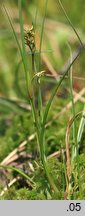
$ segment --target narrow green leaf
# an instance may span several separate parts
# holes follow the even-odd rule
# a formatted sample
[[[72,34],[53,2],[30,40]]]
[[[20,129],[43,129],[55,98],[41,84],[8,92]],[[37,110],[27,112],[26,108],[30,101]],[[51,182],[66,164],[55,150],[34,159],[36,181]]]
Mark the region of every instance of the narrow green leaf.
[[[61,1],[59,0],[57,0],[61,7],[63,11],[65,16],[69,23],[75,33],[77,37],[80,42],[81,46],[85,49],[85,48],[80,37],[75,28],[68,16],[65,9],[64,8],[64,7]]]
[[[29,100],[30,98],[30,93],[29,92],[31,84],[30,76],[28,72],[27,59],[25,47],[24,34],[23,20],[22,13],[22,0],[18,0],[19,13],[20,25],[21,38],[22,46],[22,51],[23,61],[25,72],[26,85],[28,94],[29,96]]]
[[[41,54],[42,42],[43,38],[44,26],[46,15],[47,10],[48,0],[46,0],[45,3],[45,8],[44,17],[43,18],[41,31],[40,40],[39,53],[39,71],[40,69],[40,64]]]
[[[17,172],[22,176],[27,179],[30,183],[31,184],[35,185],[35,184],[31,178],[21,170],[16,168],[12,166],[6,165],[0,165],[0,170],[2,168],[7,169],[11,169],[12,171],[16,171]]]
[[[83,49],[79,50],[79,51],[75,57],[72,61],[72,62],[67,69],[63,75],[61,79],[58,80],[56,85],[55,88],[54,88],[49,100],[46,106],[43,119],[43,128],[45,126],[48,114],[50,107],[55,95],[56,95],[57,92],[59,88],[65,77],[68,73],[69,70],[80,54]]]
[[[13,26],[12,21],[6,8],[4,4],[3,3],[3,7],[8,19],[10,25],[12,29],[13,33],[15,39],[20,52],[22,58],[23,60],[22,52],[19,42],[17,35]]]
[[[82,116],[79,126],[77,137],[77,141],[80,146],[82,138],[82,137],[85,130],[85,111],[82,115]],[[85,109],[85,104],[84,106],[84,111]]]
[[[73,94],[72,90],[73,88],[72,73],[72,65],[69,71],[69,81],[70,91],[70,95],[72,106],[72,115],[75,119],[75,108]],[[77,138],[76,123],[76,122],[74,119],[73,126],[73,139],[74,145],[73,156],[72,154],[74,160],[74,157],[76,157],[78,153],[78,149]],[[70,45],[67,43],[70,53],[70,58],[72,63],[72,53]]]
[[[12,110],[11,111],[20,113],[21,112],[28,112],[28,109],[25,108],[21,106],[15,101],[2,97],[0,97],[0,105],[2,105],[2,106],[10,109],[8,110]]]

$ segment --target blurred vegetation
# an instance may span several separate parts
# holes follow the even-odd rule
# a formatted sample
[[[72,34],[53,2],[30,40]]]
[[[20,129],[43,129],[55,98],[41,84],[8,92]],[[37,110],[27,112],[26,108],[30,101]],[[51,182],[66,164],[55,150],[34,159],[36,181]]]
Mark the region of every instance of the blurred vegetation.
[[[30,109],[26,108],[28,104],[27,102],[24,72],[23,66],[20,62],[21,60],[19,52],[5,13],[1,4],[4,3],[12,20],[15,30],[17,33],[20,43],[20,33],[18,9],[18,0],[6,1],[5,0],[1,2],[0,9],[0,163],[12,151],[20,145],[23,141],[28,139],[29,136],[35,132],[35,128]],[[60,73],[67,62],[69,55],[69,51],[67,45],[68,41],[74,53],[79,46],[79,42],[61,9],[58,1],[50,0],[52,1],[48,1],[48,6],[44,28],[42,48],[42,53],[41,70],[46,70],[48,74],[51,70],[47,65],[47,58],[57,74],[61,74]],[[59,194],[51,194],[50,198],[49,185],[47,189],[47,184],[42,165],[38,162],[39,168],[35,168],[34,176],[33,177],[37,184],[36,189],[19,188],[16,186],[11,187],[0,199],[37,199],[41,200],[46,199],[64,199],[65,181],[65,177],[63,171],[63,167],[62,158],[50,160],[48,162],[50,171],[52,174],[60,192]],[[70,101],[69,92],[69,83],[68,79],[65,79],[57,95],[56,96],[49,113],[48,122],[52,121],[51,125],[46,128],[46,154],[47,156],[65,147],[65,138],[66,128],[68,124],[69,117],[71,116],[71,109],[65,112],[54,119]],[[45,0],[23,0],[23,9],[24,25],[27,26],[35,25],[36,49],[39,49],[41,31],[44,13],[45,13]],[[85,33],[85,1],[77,0],[71,1],[67,0],[63,0],[63,4],[69,17],[80,36],[80,37],[84,43]],[[83,52],[79,58],[78,58],[73,67],[73,75],[84,79],[84,80],[73,79],[73,86],[75,91],[78,92],[82,90],[85,85],[85,52]],[[85,162],[84,158],[85,136],[83,136],[80,159],[81,167],[81,179],[82,183],[81,194],[81,198],[85,200]],[[45,107],[45,104],[48,99],[54,85],[54,83],[44,82],[43,80],[42,85],[43,104]],[[34,139],[28,143],[26,149],[26,153],[32,153],[34,156],[37,155],[38,148],[36,144],[36,139]],[[85,98],[85,96],[83,101],[78,101],[75,105],[76,113],[83,109]],[[31,70],[31,56],[29,51],[27,48],[29,70]],[[80,198],[79,192],[75,192],[76,199]],[[72,132],[71,130],[70,145],[71,146],[73,142],[72,137]],[[36,108],[37,106],[37,86],[36,88]],[[77,130],[80,120],[78,118],[77,123]],[[38,54],[36,52],[36,62],[38,58]],[[63,175],[63,181],[61,180]]]

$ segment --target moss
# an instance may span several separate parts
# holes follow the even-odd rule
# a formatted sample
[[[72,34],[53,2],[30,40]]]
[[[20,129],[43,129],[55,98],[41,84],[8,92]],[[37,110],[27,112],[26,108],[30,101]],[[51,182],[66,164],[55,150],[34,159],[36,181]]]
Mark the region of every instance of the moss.
[[[1,198],[3,201],[3,199],[6,200],[63,200],[65,195],[66,187],[65,175],[64,171],[64,167],[63,163],[56,158],[53,158],[48,160],[48,169],[55,183],[58,190],[58,192],[57,193],[50,189],[49,183],[48,182],[43,168],[41,163],[39,162],[38,161],[38,165],[35,169],[33,176],[33,182],[34,180],[36,185],[34,189],[28,188],[28,186],[25,186],[24,188],[24,180],[23,183],[22,188],[17,187],[17,183],[14,187],[9,188]],[[70,199],[74,199],[73,200],[77,199],[77,200],[85,198],[85,180],[84,182],[85,176],[85,159],[84,154],[83,154],[79,156],[80,175],[80,189],[77,179],[78,175],[75,173],[76,167],[76,163],[75,161],[75,166],[72,171],[73,178],[71,179],[72,189],[71,193],[70,194]],[[74,186],[74,184],[76,180],[76,184]],[[74,178],[75,176],[75,180]],[[73,184],[72,182],[73,180]]]
[[[2,161],[14,148],[18,147],[20,143],[24,140],[26,140],[28,136],[34,132],[34,128],[32,127],[28,127],[28,125],[33,124],[31,115],[28,113],[23,113],[19,115],[10,113],[9,115],[2,116],[4,117],[0,119],[0,126],[1,126],[3,122],[3,125],[0,130],[0,161]],[[28,147],[29,152],[31,152],[33,150],[33,146],[34,146],[34,150],[36,146],[33,141],[33,145],[30,145]]]
[[[2,197],[0,197],[1,200],[16,200],[16,192],[15,187],[12,187],[10,188],[6,191]]]
[[[32,190],[30,191],[25,188],[23,189],[19,189],[21,190],[17,191],[16,196],[17,200],[45,200],[45,197],[43,193],[39,193],[35,190]]]
[[[3,200],[45,200],[45,197],[43,193],[39,193],[35,190],[31,190],[30,192],[27,188],[23,188],[18,190],[17,191],[15,187],[11,187],[13,188],[9,188],[1,198]]]
[[[64,200],[64,192],[58,191],[60,192],[56,192],[52,193],[52,197],[51,200]]]
[[[60,190],[62,195],[63,190],[65,186],[65,176],[63,166],[61,162],[59,162],[59,160],[55,158],[51,158],[53,159],[50,159],[47,161],[49,173],[50,173],[54,181],[59,192],[59,193],[58,193],[54,196],[53,196],[53,192],[51,190],[47,179],[44,171],[42,166],[40,164],[39,168],[37,168],[34,174],[34,180],[36,183],[36,189],[39,193],[43,192],[46,198],[47,199],[52,199],[52,196],[54,200],[54,197],[56,197],[56,199],[59,199],[60,195]]]

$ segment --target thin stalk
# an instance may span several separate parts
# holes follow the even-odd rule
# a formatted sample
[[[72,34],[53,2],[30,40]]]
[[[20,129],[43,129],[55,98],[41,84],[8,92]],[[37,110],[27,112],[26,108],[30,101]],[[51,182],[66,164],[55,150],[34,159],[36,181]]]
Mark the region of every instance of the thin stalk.
[[[34,26],[35,30],[36,29],[37,19],[38,13],[39,1],[39,0],[37,2],[37,3],[35,15]]]
[[[57,191],[57,189],[52,179],[52,178],[48,172],[47,166],[45,153],[44,148],[45,150],[44,144],[45,146],[44,140],[45,130],[45,126],[49,110],[54,97],[60,86],[65,77],[69,70],[72,65],[80,54],[80,50],[79,52],[75,58],[73,60],[67,70],[62,77],[58,82],[58,84],[56,84],[56,86],[53,91],[49,100],[46,106],[43,118],[43,121],[41,129],[40,138],[39,140],[40,144],[41,157],[44,168],[50,184],[52,188],[56,191]]]
[[[51,175],[50,174],[48,170],[46,156],[45,155],[44,142],[45,141],[44,136],[44,132],[40,137],[40,141],[39,139],[40,143],[40,147],[41,159],[44,169],[45,172],[49,183],[51,188],[52,189],[56,192],[58,192],[58,190],[53,180]]]
[[[31,178],[21,170],[11,166],[7,165],[0,165],[0,170],[2,168],[7,169],[11,169],[13,171],[19,172],[18,173],[29,181],[31,186],[33,187],[34,184],[35,186],[35,184]]]
[[[36,111],[34,103],[34,99],[32,100],[31,100],[32,114],[33,114],[34,124],[36,128],[38,138],[39,140],[39,133],[40,135],[39,128],[38,121],[36,113]]]
[[[22,59],[23,60],[22,50],[21,49],[17,35],[15,31],[10,17],[6,8],[4,4],[3,3],[3,8],[6,14],[10,25],[13,32],[14,37],[18,46]]]
[[[35,100],[34,87],[33,90],[33,101],[31,101],[32,108],[33,114],[33,119],[35,120],[34,123],[35,126],[37,130],[37,139],[39,151],[40,151],[39,140],[39,128],[37,114],[36,113]],[[35,53],[31,51],[32,59],[32,70],[33,76],[36,72],[37,74],[37,71],[35,63]]]
[[[79,169],[79,165],[78,152],[78,147],[77,136],[76,125],[75,112],[75,108],[73,94],[72,89],[73,89],[72,74],[72,65],[69,71],[69,78],[70,90],[70,94],[72,106],[72,115],[74,119],[73,126],[73,140],[74,144],[72,153],[71,162],[71,167],[74,167],[74,158],[76,158],[77,166],[77,170],[76,171],[78,174],[78,179],[79,187],[80,189],[80,176],[79,172],[80,173]],[[71,48],[68,43],[68,47],[70,51],[70,55],[71,61],[72,63],[72,53]],[[76,186],[76,181],[75,184]]]
[[[79,154],[78,154],[75,159],[77,160],[74,160],[73,164],[70,166],[73,166],[72,169],[73,172],[72,173],[74,172],[74,179],[76,179],[76,173],[77,175],[77,179],[76,184],[77,182],[76,186],[79,187],[80,197],[81,195],[81,188],[80,175],[80,171],[79,158]],[[69,137],[70,129],[72,125],[76,118],[78,118],[79,115],[83,112],[85,111],[81,111],[79,112],[71,119],[70,119],[67,130],[68,131],[66,137],[67,141],[65,142],[68,142],[67,145],[68,145],[68,149],[69,147],[68,143],[70,142],[69,141]],[[75,165],[77,168],[77,173],[75,167]]]
[[[41,126],[43,119],[43,111],[42,98],[41,91],[40,78],[37,79],[38,85],[38,108],[39,118],[40,122],[39,120]]]
[[[62,160],[64,172],[65,176],[65,181],[64,179],[64,175],[63,178],[64,185],[63,183],[64,187],[63,190],[64,192],[66,185],[68,189],[68,180],[67,173],[66,166],[65,162],[66,164],[65,160],[66,161],[63,149],[62,151]]]
[[[76,35],[82,47],[85,49],[85,48],[79,35],[74,27],[74,26],[68,16],[65,9],[64,8],[64,7],[61,1],[59,0],[57,0],[61,7],[63,11],[65,16],[69,23]]]
[[[49,100],[46,106],[43,118],[42,131],[44,127],[45,126],[48,114],[50,108],[55,95],[56,95],[56,94],[58,90],[66,75],[67,75],[70,68],[76,60],[80,54],[81,52],[82,50],[83,52],[83,47],[77,54],[75,58],[74,58],[69,66],[61,78],[61,79],[58,80],[56,84],[55,88],[54,88]]]
[[[39,116],[40,114],[39,118],[40,120],[39,122],[41,130],[40,131],[40,139],[39,137],[40,149],[41,159],[44,169],[50,185],[53,190],[57,192],[58,192],[57,188],[48,170],[47,163],[45,155],[45,143],[44,145],[45,140],[44,133],[44,129],[42,132],[42,126],[43,116],[42,101],[41,91],[40,84],[40,78],[37,79],[38,83],[38,106]],[[46,0],[45,3],[45,11],[43,19],[41,33],[40,40],[39,55],[39,69],[40,71],[41,56],[42,41],[43,37],[44,25],[46,15],[47,9],[48,0]]]
[[[44,27],[45,19],[47,10],[48,0],[45,0],[45,11],[42,23],[41,33],[40,40],[39,53],[39,71],[40,69],[41,58],[41,54],[42,42],[43,37]]]
[[[16,101],[2,97],[0,97],[0,105],[1,105],[5,108],[6,106],[6,110],[8,107],[8,112],[12,110],[14,112],[20,113],[21,112],[28,112],[28,109],[25,107],[23,107]]]
[[[29,86],[31,86],[30,76],[28,72],[27,63],[27,59],[25,47],[24,36],[23,24],[22,9],[22,0],[18,0],[19,13],[20,25],[21,39],[22,45],[22,49],[23,59],[25,71],[25,76],[26,84],[29,96],[30,96],[29,90]],[[31,96],[30,99],[31,101]]]
[[[77,135],[77,139],[78,145],[82,144],[81,141],[83,136],[85,125],[85,113],[83,113],[81,118],[79,126]],[[84,105],[84,111],[85,109],[85,103]],[[80,147],[80,146],[79,145],[79,147]]]
[[[31,96],[29,91],[31,86],[32,89],[31,79],[30,81],[30,75],[28,74],[27,67],[27,58],[25,48],[24,35],[23,24],[22,9],[22,0],[18,0],[19,10],[20,25],[21,34],[22,48],[23,52],[23,56],[25,67],[25,75],[27,87],[29,96],[31,97],[29,97],[30,99],[30,103],[32,108],[34,121],[35,122],[38,136],[39,136],[38,124],[37,119],[35,107],[34,102],[34,98],[33,100],[34,96],[33,89],[32,90],[32,96]],[[32,59],[33,63],[32,67],[34,67],[34,58]]]
[[[40,125],[42,124],[43,115],[42,100],[41,89],[40,82],[40,78],[37,79],[38,85],[38,109],[39,113]],[[41,56],[42,42],[43,38],[44,26],[46,14],[47,10],[48,0],[45,0],[45,11],[42,23],[41,33],[40,38],[39,54],[39,69],[37,70],[40,70]]]
[[[13,33],[15,39],[20,52],[21,57],[23,62],[25,73],[25,74],[27,77],[26,72],[26,66],[24,56],[20,45],[19,42],[17,35],[14,28],[10,17],[6,8],[5,7],[4,3],[3,5],[3,9],[4,9],[8,19],[10,25],[12,29]],[[28,86],[27,88],[28,85],[26,81],[27,95],[28,93]],[[26,78],[26,80],[27,80],[27,79]],[[30,98],[30,97],[29,96],[29,98]]]
[[[35,104],[35,100],[34,87],[33,89],[33,98],[30,103],[31,103],[32,111],[34,121],[34,125],[36,129],[37,135],[37,140],[39,152],[40,152],[39,138],[40,134],[40,130],[38,121],[36,109]],[[33,71],[32,72],[34,73],[36,69],[35,66],[34,54],[33,56],[32,54],[32,69]]]
[[[45,158],[42,158],[43,165],[47,178],[51,188],[53,190],[56,192],[58,192],[58,190],[53,180],[51,175],[50,174],[48,170],[47,163],[45,160]]]
[[[83,134],[85,127],[85,112],[84,113],[83,111],[83,113],[80,121],[78,132],[77,135],[77,139],[78,147],[81,147],[78,145],[83,143],[81,141],[82,139]],[[80,196],[80,200],[82,196],[82,192],[81,181],[79,181],[79,186]],[[84,112],[85,111],[85,105],[84,103]],[[79,168],[80,169],[80,165]],[[81,170],[79,170],[79,171],[80,171]],[[79,172],[79,174],[80,174],[80,173]],[[80,178],[80,175],[79,176]]]
[[[41,121],[38,121],[37,115],[36,115],[35,100],[35,96],[33,91],[33,103],[32,101],[33,105],[32,103],[32,108],[34,119],[35,119],[34,124],[37,130],[37,139],[38,149],[40,153],[41,156],[40,147],[39,137],[40,135]],[[41,105],[42,103],[42,99],[40,102],[41,96],[41,92],[40,85],[38,81],[39,81],[37,76],[38,93],[38,113],[42,114],[41,113],[41,109],[42,109]],[[32,73],[35,74],[33,73],[37,74],[37,70],[35,62],[35,58],[34,53],[31,52],[32,56]],[[40,97],[39,95],[40,93]]]
[[[72,90],[73,88],[72,73],[72,67],[71,65],[69,72],[69,79],[70,91],[70,95],[72,106],[72,115],[75,119],[75,108],[73,94]],[[77,137],[76,124],[76,120],[74,120],[73,125],[73,141],[75,146],[74,147],[73,160],[74,158],[75,157],[76,157],[78,153],[78,148]],[[67,44],[70,52],[71,63],[72,61],[72,53],[71,48],[69,44]]]
[[[56,192],[58,192],[58,190],[53,180],[51,175],[48,170],[46,157],[45,152],[45,131],[44,127],[42,131],[42,126],[41,128],[39,141],[40,145],[40,151],[41,159],[44,169],[45,172],[49,183],[51,188],[52,189]]]

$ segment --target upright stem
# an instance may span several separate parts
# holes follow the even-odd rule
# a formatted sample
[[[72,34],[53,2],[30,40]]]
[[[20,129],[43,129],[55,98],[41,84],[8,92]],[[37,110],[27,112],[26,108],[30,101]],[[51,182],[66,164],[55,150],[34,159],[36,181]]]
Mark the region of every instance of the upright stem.
[[[52,189],[56,192],[58,192],[58,190],[53,180],[51,175],[48,170],[46,158],[45,151],[44,145],[45,147],[44,141],[45,129],[42,125],[40,136],[40,140],[39,138],[40,145],[41,159],[45,172],[49,183],[51,188]]]
[[[74,104],[73,91],[72,92],[73,88],[72,73],[72,65],[69,71],[69,78],[70,90],[70,94],[72,105],[72,114],[75,119],[75,108]],[[74,149],[73,154],[73,158],[74,160],[74,156],[75,158],[78,152],[77,136],[76,125],[76,120],[74,120],[73,125],[73,135],[74,147],[73,151]],[[69,44],[67,44],[70,52],[70,57],[72,63],[72,53],[71,48]]]

